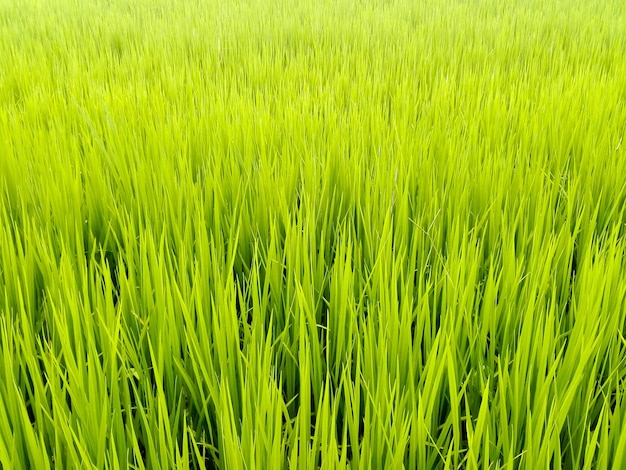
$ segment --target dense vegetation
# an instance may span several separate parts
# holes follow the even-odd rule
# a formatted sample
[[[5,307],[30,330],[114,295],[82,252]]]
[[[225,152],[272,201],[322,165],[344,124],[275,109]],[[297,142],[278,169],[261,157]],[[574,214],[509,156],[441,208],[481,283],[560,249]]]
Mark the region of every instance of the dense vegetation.
[[[230,469],[327,468],[626,468],[626,70],[626,14],[622,0],[329,1],[0,0],[0,466],[4,468],[226,468]]]

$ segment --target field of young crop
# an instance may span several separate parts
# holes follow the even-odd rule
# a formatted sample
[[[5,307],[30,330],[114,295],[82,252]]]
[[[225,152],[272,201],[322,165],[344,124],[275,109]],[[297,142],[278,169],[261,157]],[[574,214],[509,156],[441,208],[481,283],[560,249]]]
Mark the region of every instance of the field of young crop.
[[[0,0],[0,468],[5,469],[338,469],[626,469],[626,11],[623,0]]]

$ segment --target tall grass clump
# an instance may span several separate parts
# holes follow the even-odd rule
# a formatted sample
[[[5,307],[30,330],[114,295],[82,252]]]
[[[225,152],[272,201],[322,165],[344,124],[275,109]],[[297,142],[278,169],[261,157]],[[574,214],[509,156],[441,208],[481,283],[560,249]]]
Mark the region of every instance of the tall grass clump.
[[[0,467],[5,469],[326,468],[617,469],[626,467],[626,32],[626,14],[621,0],[330,1],[6,0],[0,1]]]

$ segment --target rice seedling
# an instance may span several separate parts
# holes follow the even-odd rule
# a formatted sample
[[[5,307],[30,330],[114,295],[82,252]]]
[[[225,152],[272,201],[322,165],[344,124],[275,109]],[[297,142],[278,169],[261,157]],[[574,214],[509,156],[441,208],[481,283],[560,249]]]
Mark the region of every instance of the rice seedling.
[[[418,1],[398,0],[280,1],[6,0],[0,3],[0,468],[235,468],[477,468],[621,468],[626,466],[626,190],[626,17],[620,1]]]

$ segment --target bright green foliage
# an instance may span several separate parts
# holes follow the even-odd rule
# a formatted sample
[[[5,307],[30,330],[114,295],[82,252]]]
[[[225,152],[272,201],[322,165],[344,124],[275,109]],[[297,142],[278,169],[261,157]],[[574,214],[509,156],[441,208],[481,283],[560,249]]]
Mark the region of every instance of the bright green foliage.
[[[378,0],[208,0],[0,0],[0,468],[7,469],[222,468],[226,469],[333,468],[626,469],[626,11],[623,0]]]

